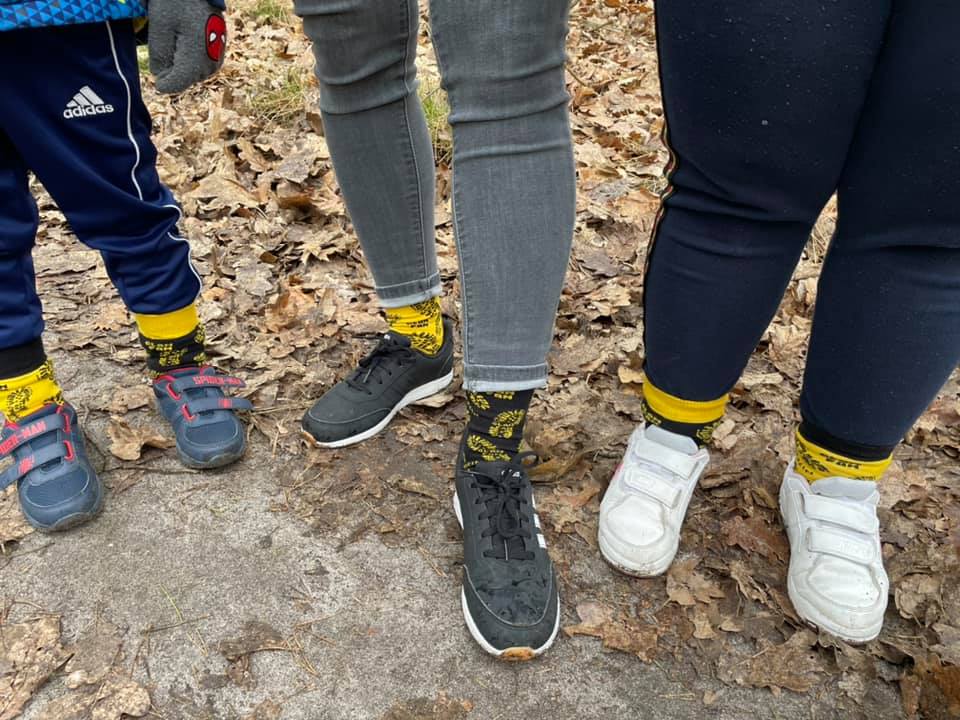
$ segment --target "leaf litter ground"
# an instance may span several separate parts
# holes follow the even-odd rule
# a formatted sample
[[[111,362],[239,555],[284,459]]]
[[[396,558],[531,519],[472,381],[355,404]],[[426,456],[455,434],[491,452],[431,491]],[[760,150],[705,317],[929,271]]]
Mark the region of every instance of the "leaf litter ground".
[[[776,512],[778,483],[791,452],[796,408],[820,265],[833,230],[835,206],[825,209],[778,312],[733,394],[729,415],[717,432],[715,458],[696,495],[683,532],[680,556],[665,578],[637,581],[611,571],[600,584],[582,570],[581,556],[595,552],[599,501],[639,414],[642,273],[665,162],[651,5],[633,0],[580,0],[573,9],[569,73],[579,190],[576,235],[568,280],[561,301],[548,391],[539,393],[525,439],[547,461],[536,477],[539,503],[560,577],[566,636],[586,635],[643,663],[675,662],[730,685],[803,693],[837,690],[840,716],[960,717],[960,490],[960,376],[955,374],[899,450],[882,487],[881,522],[892,595],[884,630],[878,641],[857,649],[802,625],[784,589],[789,550]],[[389,547],[415,547],[452,589],[459,583],[459,532],[448,511],[452,463],[465,412],[458,390],[405,411],[386,434],[360,448],[324,452],[304,446],[297,431],[303,410],[362,356],[384,327],[355,235],[342,205],[321,129],[310,47],[285,9],[245,0],[234,7],[231,60],[218,78],[173,101],[145,90],[155,121],[161,173],[182,201],[196,265],[205,279],[201,308],[215,363],[245,377],[256,408],[250,432],[266,439],[271,455],[289,469],[278,481],[274,512],[293,514],[344,547],[372,535]],[[50,201],[44,195],[37,265],[52,351],[100,355],[123,367],[131,383],[83,411],[110,423],[101,450],[114,494],[139,481],[141,457],[173,443],[141,420],[151,397],[142,380],[136,334],[96,255],[79,245]],[[72,691],[47,708],[50,718],[144,716],[151,706],[147,690],[118,668],[123,653],[116,629],[104,620],[70,646],[61,645],[59,617],[5,599],[0,628],[0,718],[14,717],[49,676],[62,670]],[[437,238],[446,312],[457,317],[459,284],[449,208],[449,129],[430,110],[439,105],[438,79],[425,24],[419,57],[439,164]],[[305,673],[312,671],[295,638],[253,621],[217,648],[229,664],[224,682],[249,683],[252,654],[277,648],[300,658]],[[10,492],[0,498],[0,573],[29,532]],[[468,717],[472,705],[442,695],[393,707],[385,717]],[[878,701],[886,684],[898,689],[902,707],[894,716]],[[265,700],[248,717],[280,717],[280,706]],[[423,543],[436,525],[445,528],[445,541],[434,547]],[[709,709],[717,695],[708,691],[702,701]]]

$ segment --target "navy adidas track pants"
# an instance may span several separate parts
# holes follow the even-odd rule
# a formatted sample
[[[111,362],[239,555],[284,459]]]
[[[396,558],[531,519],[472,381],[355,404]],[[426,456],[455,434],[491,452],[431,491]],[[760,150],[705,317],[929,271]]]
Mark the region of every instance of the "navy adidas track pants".
[[[656,14],[668,140],[677,160],[652,249],[645,287],[646,372],[655,386],[682,399],[706,401],[719,398],[733,387],[774,314],[819,212],[834,191],[838,191],[838,227],[822,269],[801,400],[802,419],[825,435],[861,449],[892,449],[927,406],[960,361],[960,41],[960,3],[955,0],[779,0],[762,4],[752,0],[656,0]]]
[[[28,171],[32,171],[57,203],[79,240],[101,253],[109,275],[130,311],[158,315],[192,304],[200,290],[200,280],[190,262],[188,243],[178,236],[179,209],[169,190],[159,180],[155,166],[156,151],[150,139],[151,119],[141,99],[134,34],[131,21],[19,30],[0,33],[0,338],[0,350],[33,343],[42,334],[43,322],[31,255],[38,223],[37,207],[28,189]]]

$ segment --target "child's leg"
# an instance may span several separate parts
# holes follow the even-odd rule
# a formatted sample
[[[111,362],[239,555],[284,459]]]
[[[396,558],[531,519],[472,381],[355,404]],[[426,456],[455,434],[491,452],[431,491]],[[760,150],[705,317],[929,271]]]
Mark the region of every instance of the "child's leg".
[[[177,235],[180,212],[169,190],[160,182],[155,165],[157,153],[150,139],[151,119],[141,99],[133,29],[129,21],[27,30],[10,34],[0,49],[0,68],[16,63],[30,69],[31,82],[9,82],[9,100],[19,113],[4,120],[13,143],[61,208],[79,239],[102,253],[108,272],[128,308],[135,313],[151,369],[158,374],[154,384],[160,410],[172,424],[182,460],[192,467],[217,467],[240,457],[245,445],[243,428],[231,410],[250,407],[248,401],[229,399],[222,393],[225,387],[243,385],[239,380],[224,377],[211,368],[198,367],[204,360],[204,333],[193,304],[202,284],[190,261],[188,243]]]
[[[871,76],[870,87],[839,184],[838,227],[821,274],[800,407],[803,421],[797,435],[797,458],[781,485],[780,504],[791,547],[787,590],[798,616],[847,641],[867,642],[880,633],[890,592],[875,509],[880,497],[875,485],[896,446],[960,362],[960,208],[956,200],[960,170],[960,88],[956,83],[960,62],[955,30],[960,20],[960,6],[949,0],[916,0],[892,5],[882,50]]]
[[[196,314],[190,308],[201,289],[200,279],[190,262],[189,244],[178,236],[179,209],[169,190],[160,182],[156,169],[156,151],[150,139],[151,120],[141,98],[132,25],[127,21],[18,31],[7,36],[0,51],[0,65],[7,66],[6,57],[31,70],[22,83],[8,78],[4,85],[10,103],[19,110],[3,119],[13,143],[67,217],[75,234],[85,244],[100,251],[109,274],[128,308],[139,316],[149,316],[140,329],[158,331],[156,346],[148,346],[152,368],[157,371],[189,362],[202,355],[202,346],[196,347]],[[172,329],[180,333],[171,339]]]
[[[43,327],[41,304],[36,292],[34,270],[31,253],[38,221],[36,206],[28,188],[27,169],[20,155],[0,127],[0,229],[0,412],[7,421],[14,423],[35,412],[48,403],[60,400],[60,390],[53,378],[51,366],[45,355],[41,338]]]
[[[676,554],[687,505],[709,459],[704,447],[722,414],[727,397],[772,318],[820,210],[837,185],[867,92],[873,63],[882,48],[888,3],[883,0],[840,0],[825,6],[791,0],[770,7],[746,0],[712,3],[675,0],[655,3],[665,117],[674,161],[646,272],[644,326],[646,379],[643,390],[646,425],[637,430],[603,500],[599,521],[599,546],[611,564],[636,575],[664,573]]]
[[[829,474],[875,479],[892,451],[935,396],[960,360],[960,205],[956,202],[960,179],[960,88],[955,80],[960,70],[960,55],[953,30],[960,21],[960,7],[945,0],[919,0],[893,15],[882,55],[840,185],[838,228],[822,272],[801,401],[801,447],[813,445],[820,449],[799,455],[797,469],[812,481]],[[841,459],[845,467],[823,461],[822,450]]]
[[[43,325],[31,254],[38,220],[36,207],[29,191],[26,165],[4,130],[5,117],[0,116],[0,411],[6,420],[0,428],[0,457],[13,459],[0,475],[0,492],[13,483],[17,485],[19,503],[27,522],[41,530],[64,530],[90,518],[100,510],[103,494],[102,487],[85,454],[82,435],[78,430],[76,413],[63,400],[41,341]]]
[[[724,402],[773,316],[819,212],[836,187],[866,93],[873,62],[882,44],[886,13],[884,0],[841,0],[825,8],[792,0],[768,8],[749,2],[716,3],[666,2],[656,6],[663,95],[669,140],[675,161],[669,175],[670,184],[652,244],[645,281],[644,322],[647,421],[704,443],[723,410]],[[858,13],[861,23],[848,23],[849,13]],[[727,18],[731,12],[740,19],[732,24]]]

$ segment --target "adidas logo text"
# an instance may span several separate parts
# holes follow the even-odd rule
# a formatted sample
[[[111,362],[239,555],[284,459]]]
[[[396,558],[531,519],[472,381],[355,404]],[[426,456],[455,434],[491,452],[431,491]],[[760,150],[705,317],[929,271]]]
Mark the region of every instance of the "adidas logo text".
[[[114,107],[110,104],[106,103],[88,86],[84,86],[74,95],[73,99],[69,101],[63,113],[63,117],[67,119],[71,119],[89,116],[109,114],[114,112]]]

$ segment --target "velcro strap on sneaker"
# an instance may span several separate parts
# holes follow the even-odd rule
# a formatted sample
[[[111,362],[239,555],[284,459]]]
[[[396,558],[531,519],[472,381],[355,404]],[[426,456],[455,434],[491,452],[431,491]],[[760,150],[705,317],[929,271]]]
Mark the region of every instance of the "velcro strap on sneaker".
[[[641,437],[634,444],[632,450],[643,461],[658,465],[683,478],[688,479],[694,473],[700,460],[698,456],[689,456],[679,451],[673,450],[650,440],[645,437]]]
[[[871,535],[878,531],[879,522],[875,514],[863,506],[854,504],[848,501],[811,494],[803,493],[802,498],[804,516],[808,518],[849,528],[858,532]]]
[[[224,410],[230,411],[239,410],[253,410],[253,405],[249,400],[242,398],[215,397],[213,398],[204,398],[186,403],[187,412],[191,415],[196,415],[201,413]]]
[[[58,442],[43,447],[10,466],[0,476],[0,490],[1,490],[18,481],[34,469],[52,461],[59,460],[72,455],[72,451],[66,444]]]
[[[625,478],[627,486],[631,489],[649,496],[663,505],[673,508],[679,500],[681,495],[681,488],[651,474],[634,469],[629,469]]]
[[[0,491],[4,490],[11,485],[19,480],[22,475],[18,470],[18,464],[14,464],[4,470],[0,475]]]
[[[0,443],[0,457],[6,457],[23,445],[47,433],[65,428],[65,421],[63,416],[59,414],[52,414],[18,427],[16,431]]]
[[[807,535],[807,547],[810,552],[828,554],[863,565],[869,565],[876,557],[876,547],[872,541],[860,538],[826,528],[809,528]]]
[[[236,388],[242,388],[246,387],[245,382],[239,378],[223,375],[218,375],[197,374],[188,376],[179,377],[170,384],[176,393],[180,394],[187,390],[192,389],[209,387],[222,389],[227,387]]]

